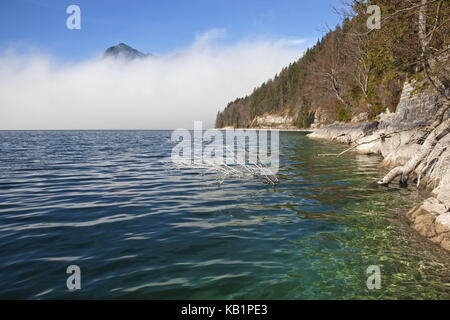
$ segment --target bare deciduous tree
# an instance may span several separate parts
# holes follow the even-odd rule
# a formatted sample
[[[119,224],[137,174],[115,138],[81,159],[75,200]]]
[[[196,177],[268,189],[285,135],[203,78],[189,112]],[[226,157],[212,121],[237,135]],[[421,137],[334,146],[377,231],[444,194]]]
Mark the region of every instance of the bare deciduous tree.
[[[444,116],[450,107],[448,79],[448,53],[449,45],[447,37],[449,18],[443,14],[443,10],[444,1],[420,0],[415,1],[408,1],[409,6],[403,9],[417,15],[418,38],[420,46],[420,51],[418,63],[421,67],[427,83],[433,88],[440,98],[439,107],[433,122],[425,131],[424,137],[425,139],[419,152],[404,165],[394,168],[382,179],[377,183],[382,184],[387,184],[393,181],[396,177],[400,176],[400,182],[406,182],[410,174],[432,153],[438,142],[450,132],[450,119],[444,120]],[[445,4],[448,10],[448,4]]]

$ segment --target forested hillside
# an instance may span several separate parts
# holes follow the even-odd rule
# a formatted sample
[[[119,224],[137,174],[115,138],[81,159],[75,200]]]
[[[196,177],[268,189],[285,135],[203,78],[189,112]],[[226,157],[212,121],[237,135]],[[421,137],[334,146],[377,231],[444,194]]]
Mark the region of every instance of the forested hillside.
[[[398,102],[404,80],[415,78],[417,90],[435,89],[448,93],[450,72],[448,61],[449,37],[449,1],[429,0],[395,0],[354,1],[343,5],[339,12],[342,16],[342,22],[327,34],[313,47],[307,50],[303,56],[257,88],[249,96],[230,102],[223,112],[218,113],[215,127],[251,127],[255,117],[270,114],[289,116],[293,119],[295,127],[304,128],[308,127],[313,123],[330,123],[336,121],[349,121],[356,116],[372,119],[387,109],[394,111]],[[367,26],[367,6],[376,3],[381,9],[381,29],[370,30]]]

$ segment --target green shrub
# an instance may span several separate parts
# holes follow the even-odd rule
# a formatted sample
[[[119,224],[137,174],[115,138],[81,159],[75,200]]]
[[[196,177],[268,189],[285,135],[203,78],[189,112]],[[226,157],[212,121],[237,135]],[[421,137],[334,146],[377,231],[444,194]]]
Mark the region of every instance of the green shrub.
[[[345,122],[347,122],[351,120],[352,118],[352,114],[348,111],[342,106],[341,106],[336,110],[336,114],[338,121]]]

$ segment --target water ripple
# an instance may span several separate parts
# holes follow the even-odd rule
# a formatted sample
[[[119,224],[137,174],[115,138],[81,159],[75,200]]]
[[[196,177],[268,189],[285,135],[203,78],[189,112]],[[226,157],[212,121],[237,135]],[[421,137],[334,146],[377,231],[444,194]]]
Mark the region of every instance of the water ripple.
[[[82,271],[82,290],[76,293],[76,298],[231,299],[256,299],[405,298],[449,299],[450,255],[413,232],[400,216],[422,197],[412,188],[375,188],[372,183],[382,175],[377,166],[379,158],[347,153],[341,157],[319,157],[318,154],[337,153],[344,150],[344,146],[309,140],[301,133],[281,133],[280,185],[274,188],[252,179],[229,178],[220,185],[215,182],[217,175],[196,168],[178,169],[170,163],[171,131],[0,131],[0,298],[21,298],[42,299],[75,297],[66,289],[67,265],[78,264]],[[374,264],[382,267],[384,288],[374,293],[366,289],[366,267]]]

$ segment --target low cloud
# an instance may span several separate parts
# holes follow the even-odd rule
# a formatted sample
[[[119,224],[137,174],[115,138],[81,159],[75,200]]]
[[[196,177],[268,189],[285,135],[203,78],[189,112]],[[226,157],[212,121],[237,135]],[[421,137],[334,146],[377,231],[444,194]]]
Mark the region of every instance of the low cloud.
[[[22,54],[9,50],[0,55],[0,129],[157,129],[192,128],[194,120],[203,120],[206,128],[213,126],[217,111],[223,109],[228,102],[251,93],[254,88],[300,57],[302,41],[296,40],[277,39],[248,41],[225,45],[216,39],[224,36],[224,30],[217,29],[198,36],[190,46],[172,53],[153,58],[124,61],[111,58],[105,59],[97,57],[75,64],[60,64],[52,57],[32,53]]]

